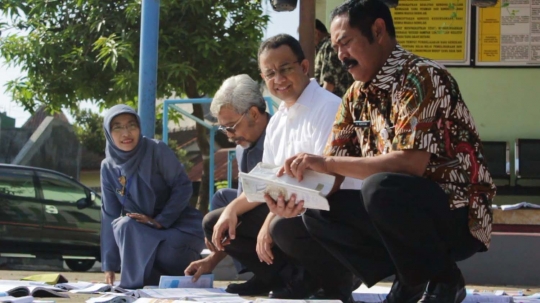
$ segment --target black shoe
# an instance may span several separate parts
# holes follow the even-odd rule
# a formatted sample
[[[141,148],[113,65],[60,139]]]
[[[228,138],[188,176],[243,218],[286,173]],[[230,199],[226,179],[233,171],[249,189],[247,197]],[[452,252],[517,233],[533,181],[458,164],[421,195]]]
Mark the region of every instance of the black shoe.
[[[421,299],[424,292],[426,288],[426,284],[421,284],[417,286],[408,286],[400,282],[396,277],[391,288],[390,292],[386,298],[382,303],[417,303]]]
[[[236,284],[229,284],[225,290],[225,291],[229,293],[233,293],[237,294],[241,296],[250,296],[267,295],[271,289],[271,286],[266,283],[256,276],[254,276],[244,283]]]
[[[289,278],[285,285],[274,289],[270,292],[269,297],[275,299],[306,299],[312,296],[319,288],[318,282],[309,274],[304,270],[300,270],[300,272]]]
[[[352,295],[353,291],[359,288],[362,283],[361,279],[351,274],[349,281],[336,289],[335,288],[329,289],[323,289],[325,288],[320,289],[316,292],[310,297],[307,299],[314,300],[340,300],[345,303],[347,302],[354,303],[354,300]]]
[[[448,283],[434,282],[430,281],[427,286],[422,298],[418,303],[461,303],[465,299],[466,295],[465,284],[464,279],[460,271],[456,266],[458,278],[454,282]]]

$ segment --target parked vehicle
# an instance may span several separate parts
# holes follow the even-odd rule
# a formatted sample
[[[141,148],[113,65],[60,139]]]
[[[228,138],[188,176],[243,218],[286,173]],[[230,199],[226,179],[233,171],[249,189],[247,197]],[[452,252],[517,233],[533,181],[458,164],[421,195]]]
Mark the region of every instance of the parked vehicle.
[[[39,168],[4,164],[0,164],[0,254],[4,256],[34,256],[38,258],[61,258],[66,261],[67,266],[74,271],[85,271],[90,269],[100,257],[100,216],[101,200],[98,194],[71,177],[55,171]]]

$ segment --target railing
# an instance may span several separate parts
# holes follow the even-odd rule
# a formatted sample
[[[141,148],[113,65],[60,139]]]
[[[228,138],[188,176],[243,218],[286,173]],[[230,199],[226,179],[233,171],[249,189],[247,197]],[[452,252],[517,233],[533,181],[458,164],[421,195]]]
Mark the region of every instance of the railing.
[[[163,132],[162,137],[164,142],[168,144],[168,124],[169,120],[168,118],[169,108],[173,109],[179,112],[184,116],[189,118],[202,125],[210,131],[210,150],[209,154],[210,159],[209,168],[209,200],[214,196],[214,187],[215,179],[214,175],[215,165],[214,161],[215,147],[215,134],[217,130],[217,126],[206,122],[177,106],[175,104],[210,104],[213,100],[210,98],[197,98],[195,99],[169,99],[164,101],[163,108]],[[233,151],[228,154],[228,171],[227,173],[228,187],[230,187],[232,183],[232,162],[235,156],[235,152]],[[278,106],[269,96],[264,98],[267,103],[268,110],[270,114],[274,114],[274,107]]]

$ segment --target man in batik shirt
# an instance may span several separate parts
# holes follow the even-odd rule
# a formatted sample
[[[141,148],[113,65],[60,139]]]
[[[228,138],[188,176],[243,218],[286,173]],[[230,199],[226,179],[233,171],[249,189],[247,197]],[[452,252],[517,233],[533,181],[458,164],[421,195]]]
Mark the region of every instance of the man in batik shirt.
[[[354,81],[351,75],[344,66],[343,66],[331,44],[330,35],[325,26],[318,18],[316,21],[315,42],[316,46],[315,69],[315,79],[324,88],[341,98]]]
[[[487,250],[490,243],[492,216],[490,208],[496,190],[483,158],[481,141],[470,112],[463,101],[456,81],[442,65],[404,50],[397,42],[390,9],[377,0],[349,0],[332,12],[331,34],[334,47],[356,81],[343,98],[324,157],[301,153],[287,160],[281,171],[301,180],[305,169],[334,174],[339,179],[350,177],[365,179],[361,191],[339,190],[328,197],[330,212],[308,210],[303,216],[307,230],[369,287],[386,277],[395,274],[395,281],[385,302],[390,303],[426,302],[449,303],[462,302],[466,295],[464,279],[455,262],[469,258],[477,252]],[[282,200],[270,210],[279,214],[293,208]],[[285,216],[294,216],[301,212],[288,211]]]

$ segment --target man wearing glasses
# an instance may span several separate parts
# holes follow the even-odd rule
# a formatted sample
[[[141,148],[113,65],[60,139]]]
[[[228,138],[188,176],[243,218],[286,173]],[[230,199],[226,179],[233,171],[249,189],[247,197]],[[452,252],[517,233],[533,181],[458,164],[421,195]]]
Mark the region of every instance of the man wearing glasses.
[[[325,297],[349,301],[353,283],[353,275],[319,244],[310,237],[300,217],[290,218],[281,218],[269,212],[266,203],[248,203],[245,195],[241,195],[226,207],[210,213],[205,217],[203,223],[206,235],[213,229],[212,242],[217,249],[224,251],[247,266],[258,277],[265,282],[273,298],[301,299],[310,297],[319,287],[324,288]],[[271,93],[283,101],[267,126],[264,143],[263,162],[279,166],[283,165],[287,158],[301,151],[322,154],[328,138],[340,101],[338,97],[320,87],[315,80],[310,80],[308,75],[309,63],[306,59],[299,43],[294,37],[282,34],[270,38],[261,44],[258,54],[259,65],[262,77]],[[300,264],[302,269],[291,264]],[[251,227],[258,224],[256,229]]]
[[[239,171],[247,173],[262,161],[266,127],[271,117],[266,111],[266,104],[261,93],[259,84],[245,74],[231,77],[225,80],[213,98],[210,109],[213,116],[217,118],[220,125],[219,130],[226,134],[230,141],[237,145],[236,152]],[[211,272],[228,254],[224,251],[216,250],[210,241],[213,231],[210,226],[206,232],[207,247],[212,251],[210,255],[204,259],[192,262],[185,271],[185,275],[193,275],[195,282],[204,273]],[[241,184],[240,182],[238,190],[232,189],[222,189],[216,192],[210,203],[210,212],[205,219],[205,223],[209,219],[213,221],[217,220],[224,208],[240,196],[243,197]],[[231,284],[226,288],[226,292],[247,296],[254,296],[268,293],[271,289],[268,283],[255,274],[250,280],[241,284]],[[250,212],[252,220],[246,220],[243,229],[257,233],[268,212],[268,207],[263,204]],[[235,260],[235,265],[239,273],[250,271]],[[236,247],[240,250],[251,249],[241,244]]]

